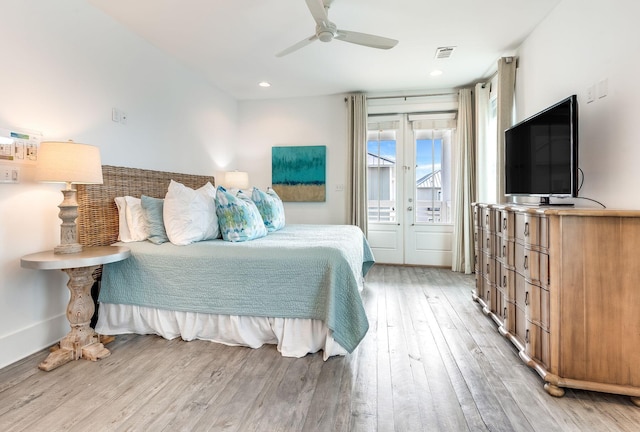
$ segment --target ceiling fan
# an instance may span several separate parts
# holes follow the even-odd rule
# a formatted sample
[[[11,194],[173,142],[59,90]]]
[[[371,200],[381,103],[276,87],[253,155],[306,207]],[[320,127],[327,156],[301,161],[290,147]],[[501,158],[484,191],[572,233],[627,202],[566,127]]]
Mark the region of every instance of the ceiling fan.
[[[276,57],[281,57],[291,53],[317,40],[324,42],[329,42],[335,39],[364,46],[381,49],[389,49],[395,46],[399,42],[396,40],[374,35],[344,30],[338,29],[335,24],[328,20],[328,10],[333,0],[314,0],[306,0],[307,5],[316,23],[316,30],[315,34],[276,54]]]

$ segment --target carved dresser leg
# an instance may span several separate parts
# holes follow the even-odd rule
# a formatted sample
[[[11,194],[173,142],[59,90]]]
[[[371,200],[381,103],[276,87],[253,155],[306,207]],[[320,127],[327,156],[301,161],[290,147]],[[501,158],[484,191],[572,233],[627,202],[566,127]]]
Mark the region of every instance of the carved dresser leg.
[[[565,393],[564,389],[555,385],[549,383],[545,383],[544,386],[545,392],[546,390],[551,396],[558,397],[563,397]]]

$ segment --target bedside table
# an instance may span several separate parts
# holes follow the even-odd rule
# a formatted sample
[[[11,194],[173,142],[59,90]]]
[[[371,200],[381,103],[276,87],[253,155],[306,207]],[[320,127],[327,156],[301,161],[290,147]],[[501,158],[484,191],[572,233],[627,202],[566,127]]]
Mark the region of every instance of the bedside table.
[[[69,362],[82,358],[94,361],[108,356],[111,352],[100,342],[100,336],[89,325],[95,309],[94,303],[91,295],[91,288],[94,282],[93,273],[100,265],[120,261],[126,259],[130,256],[130,250],[122,246],[85,247],[81,252],[68,254],[54,254],[53,250],[26,255],[21,258],[21,266],[25,268],[43,270],[61,270],[68,274],[69,278],[67,285],[71,294],[66,314],[72,330],[59,342],[59,349],[52,351],[46,359],[38,366],[41,370],[49,371]]]

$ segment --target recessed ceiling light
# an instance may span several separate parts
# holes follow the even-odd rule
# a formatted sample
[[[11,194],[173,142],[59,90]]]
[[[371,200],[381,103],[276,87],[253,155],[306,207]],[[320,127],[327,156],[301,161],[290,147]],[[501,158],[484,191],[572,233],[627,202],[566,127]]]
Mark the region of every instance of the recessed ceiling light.
[[[437,69],[430,72],[430,75],[436,77],[434,76],[439,76],[443,74],[444,73],[440,70],[437,70]]]
[[[263,81],[258,84],[261,87],[266,88],[271,86],[271,84],[269,82]]]

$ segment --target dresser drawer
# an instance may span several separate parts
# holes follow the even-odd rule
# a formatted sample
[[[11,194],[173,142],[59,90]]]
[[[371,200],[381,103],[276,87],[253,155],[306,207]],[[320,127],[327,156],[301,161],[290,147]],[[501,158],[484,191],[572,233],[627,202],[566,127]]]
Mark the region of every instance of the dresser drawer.
[[[525,312],[528,321],[532,322],[546,330],[549,330],[549,292],[545,289],[537,285],[525,281]]]
[[[483,285],[482,296],[481,296],[485,303],[487,307],[491,312],[495,313],[497,309],[497,291],[496,287],[494,283],[490,281],[485,277],[483,280]]]
[[[550,358],[550,342],[549,333],[534,323],[528,321],[526,322],[525,339],[525,351],[528,356],[535,359],[541,363],[546,367],[548,367]]]
[[[512,333],[524,348],[527,335],[527,323],[525,314],[524,309],[520,308],[520,307],[516,305],[513,309],[514,313],[514,329]]]
[[[507,314],[507,304],[506,299],[503,292],[498,289],[496,292],[496,309],[495,314],[499,319],[501,326],[504,322]]]
[[[515,279],[516,275],[513,269],[502,266],[501,268],[499,284],[505,294],[507,300],[511,302],[516,302],[516,289],[515,287],[516,283]]]
[[[503,236],[497,238],[496,255],[501,262],[509,266],[513,267],[515,264],[515,245],[514,241]]]
[[[526,278],[537,283],[540,279],[540,253],[522,244],[516,243],[515,246],[515,268],[517,272],[521,274]]]
[[[487,253],[491,255],[495,255],[495,251],[496,247],[495,248],[496,236],[492,232],[486,231],[482,231],[481,242],[482,250]]]
[[[494,284],[496,283],[496,263],[495,259],[488,254],[484,252],[481,254],[482,258],[482,268],[481,272],[484,276],[486,278]]]
[[[527,294],[527,282],[524,277],[518,273],[514,273],[514,294],[515,304],[524,311]]]
[[[501,211],[496,211],[496,215],[494,223],[495,227],[495,232],[500,233],[503,237],[508,238],[514,238],[514,232],[515,226],[514,221],[515,216],[513,212],[508,210],[499,210]]]
[[[539,280],[542,286],[547,289],[550,285],[550,274],[549,259],[549,255],[545,253],[539,253]]]
[[[528,245],[540,246],[540,217],[526,213],[517,213],[515,217],[515,238]],[[548,240],[546,242],[548,245]]]
[[[492,209],[488,208],[483,208],[482,211],[482,216],[481,225],[485,231],[493,231],[494,217],[495,212]]]
[[[503,328],[511,334],[514,335],[516,334],[516,306],[513,302],[506,301],[504,305],[504,315]]]

